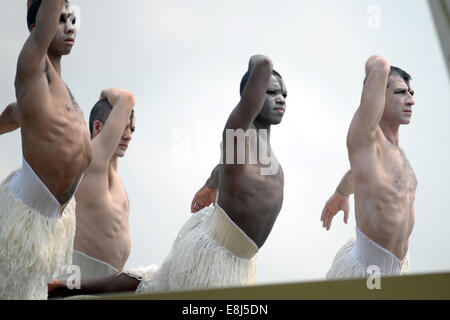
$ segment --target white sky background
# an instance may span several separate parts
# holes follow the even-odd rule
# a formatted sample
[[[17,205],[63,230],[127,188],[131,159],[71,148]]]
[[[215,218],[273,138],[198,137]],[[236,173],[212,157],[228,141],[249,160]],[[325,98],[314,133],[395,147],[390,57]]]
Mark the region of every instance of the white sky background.
[[[393,65],[402,67],[413,76],[412,85],[416,92],[411,125],[400,128],[400,143],[407,155],[419,181],[416,197],[416,224],[410,240],[411,269],[416,273],[450,271],[450,193],[449,140],[450,102],[449,79],[427,1],[362,1],[358,0],[326,1],[214,1],[202,0],[180,1],[137,1],[73,0],[81,10],[81,25],[72,54],[63,59],[63,76],[83,110],[86,120],[103,87],[122,87],[133,92],[136,99],[137,128],[126,156],[119,163],[119,171],[131,202],[130,226],[132,250],[126,267],[161,263],[168,253],[177,233],[190,214],[190,205],[193,195],[203,184],[218,160],[220,137],[227,117],[239,100],[238,87],[252,54],[260,53],[268,55],[285,80],[288,91],[287,110],[283,122],[272,129],[272,145],[285,173],[285,198],[281,212],[270,236],[258,255],[258,283],[290,282],[323,279],[337,251],[354,233],[353,203],[349,225],[344,225],[342,212],[334,221],[330,232],[321,228],[320,215],[324,204],[349,166],[345,142],[348,126],[359,103],[366,59],[373,54],[383,55]],[[2,47],[0,51],[0,110],[15,99],[13,86],[18,55],[27,36],[25,1],[9,0],[2,4],[0,36]],[[19,132],[0,136],[0,179],[21,165],[21,141]],[[367,8],[374,4],[380,9],[381,29],[369,29]]]

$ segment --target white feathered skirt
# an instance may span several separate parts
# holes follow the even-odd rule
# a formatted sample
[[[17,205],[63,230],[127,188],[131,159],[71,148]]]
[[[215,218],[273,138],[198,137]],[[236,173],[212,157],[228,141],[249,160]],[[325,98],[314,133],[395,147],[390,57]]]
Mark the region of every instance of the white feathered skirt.
[[[71,263],[72,252],[75,229],[75,201],[73,196],[61,215],[60,205],[24,160],[22,168],[10,174],[0,185],[0,299],[47,299],[47,284],[52,282],[52,278],[58,273],[61,267]]]
[[[356,238],[349,240],[339,251],[335,257],[331,267],[326,276],[327,279],[350,278],[368,278],[371,274],[368,270],[369,267],[376,266],[382,275],[399,275],[409,273],[409,257],[408,253],[401,261],[393,254],[370,239],[356,227]]]
[[[142,281],[135,293],[148,293],[166,291],[178,291],[205,288],[228,287],[236,287],[256,284],[256,255],[258,251],[258,247],[228,216],[217,204],[213,207],[208,207],[192,215],[179,232],[170,253],[159,269],[155,264],[149,267],[140,267],[123,272]]]

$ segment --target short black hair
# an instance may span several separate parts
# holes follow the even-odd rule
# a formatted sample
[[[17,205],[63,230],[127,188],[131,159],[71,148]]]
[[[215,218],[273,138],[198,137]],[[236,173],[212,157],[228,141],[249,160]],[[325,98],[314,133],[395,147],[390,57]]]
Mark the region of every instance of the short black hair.
[[[104,124],[105,124],[112,110],[112,106],[106,98],[103,99],[98,101],[94,106],[91,111],[89,119],[89,128],[92,139],[93,133],[93,126],[95,121],[98,120]],[[133,120],[134,114],[134,108],[131,112],[130,117],[130,123],[131,125]]]
[[[89,128],[92,139],[93,133],[93,126],[95,121],[98,120],[104,124],[105,124],[106,121],[110,114],[112,109],[112,105],[110,104],[106,98],[104,98],[96,103],[92,109],[90,114],[89,121]]]
[[[391,65],[389,76],[396,75],[398,75],[404,80],[408,87],[409,87],[409,83],[412,78],[410,74],[398,67],[392,66]],[[389,80],[388,82],[388,88],[389,86]]]
[[[42,2],[42,0],[34,0],[28,9],[27,16],[27,21],[28,29],[31,30],[31,25],[36,23],[36,17],[39,9]],[[70,4],[68,0],[65,0],[66,5]]]
[[[412,78],[410,74],[407,73],[407,72],[400,68],[395,66],[390,66],[390,69],[389,76],[395,75],[399,75],[405,82],[409,88],[409,83]],[[366,79],[365,77],[363,84],[367,83],[366,82]],[[389,78],[388,80],[387,87],[389,87]]]
[[[240,84],[240,94],[242,97],[242,94],[247,83],[251,72],[247,71],[242,78]],[[272,71],[272,75],[274,75],[280,78],[280,79],[284,79],[282,77],[277,71],[273,70]]]

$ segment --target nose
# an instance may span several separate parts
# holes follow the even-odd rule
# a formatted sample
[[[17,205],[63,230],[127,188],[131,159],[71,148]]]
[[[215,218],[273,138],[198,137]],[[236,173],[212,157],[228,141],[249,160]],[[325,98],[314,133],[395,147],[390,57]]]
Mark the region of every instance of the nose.
[[[127,128],[124,133],[122,137],[122,138],[124,141],[128,141],[132,139],[132,135],[131,130],[130,128]]]
[[[65,32],[67,33],[71,33],[71,34],[75,33],[75,25],[72,21],[71,19],[68,19],[65,25]]]
[[[416,103],[415,102],[412,95],[409,93],[408,92],[408,97],[406,103],[407,105],[412,106]]]
[[[285,105],[286,101],[285,103],[285,97],[284,99],[283,94],[282,96],[281,94],[277,96],[276,103],[278,104]]]

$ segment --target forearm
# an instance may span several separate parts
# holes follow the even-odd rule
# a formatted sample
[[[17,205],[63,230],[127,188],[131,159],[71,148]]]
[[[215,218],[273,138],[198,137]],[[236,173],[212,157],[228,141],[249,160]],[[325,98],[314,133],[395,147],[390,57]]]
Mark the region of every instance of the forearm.
[[[113,293],[126,292],[132,292],[136,290],[140,282],[140,281],[125,274],[119,274],[97,279],[82,280],[79,289],[76,288],[70,289],[65,285],[62,287],[57,289],[50,293],[50,297],[63,297],[83,295],[92,295]]]
[[[254,55],[249,62],[249,78],[242,94],[241,102],[243,107],[250,116],[251,113],[254,119],[262,110],[266,96],[266,92],[268,87],[273,70],[272,61],[268,57],[261,55]]]
[[[121,140],[124,135],[128,137],[133,132],[134,128],[131,117],[134,104],[135,103],[133,94],[123,89],[114,88],[110,89],[106,89],[101,92],[100,100],[106,99],[112,109],[100,132],[95,137],[93,140],[93,144],[95,152],[93,162],[103,165],[105,161],[109,162],[114,155]]]
[[[220,164],[218,164],[213,170],[210,177],[208,179],[205,184],[205,186],[211,189],[216,190],[218,189],[219,179],[219,168]]]
[[[60,20],[60,16],[63,8],[65,4],[65,0],[43,0],[40,6],[36,16],[36,29],[37,33],[36,36],[38,41],[40,45],[40,49],[46,51],[44,52],[46,55],[47,50],[51,43],[54,37]]]
[[[60,15],[63,9],[64,5],[67,5],[65,0],[43,0],[37,12],[36,17],[36,26],[41,26],[49,29],[46,31],[52,31],[52,30],[56,31],[59,21]],[[55,36],[48,36],[52,38]]]
[[[390,69],[389,63],[382,57],[376,56],[371,56],[366,63],[366,76],[361,99],[361,104],[358,111],[360,115],[363,127],[363,130],[373,130],[378,126],[383,114],[385,105],[385,98],[386,90]]]
[[[351,170],[349,170],[344,176],[341,180],[339,184],[336,189],[336,191],[339,195],[347,197],[348,196],[354,193],[354,178]]]
[[[114,109],[124,109],[126,113],[130,113],[134,106],[135,102],[134,95],[130,92],[124,89],[118,88],[103,89],[100,96],[100,100],[106,98],[110,104]]]
[[[91,279],[81,283],[81,290],[83,294],[96,294],[103,293],[126,292],[135,291],[139,285],[140,281],[127,275],[123,273],[113,275],[106,277],[98,279]]]

